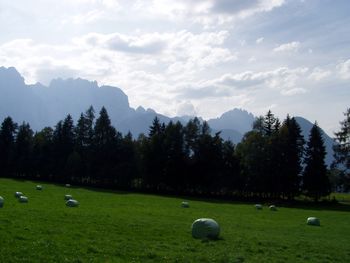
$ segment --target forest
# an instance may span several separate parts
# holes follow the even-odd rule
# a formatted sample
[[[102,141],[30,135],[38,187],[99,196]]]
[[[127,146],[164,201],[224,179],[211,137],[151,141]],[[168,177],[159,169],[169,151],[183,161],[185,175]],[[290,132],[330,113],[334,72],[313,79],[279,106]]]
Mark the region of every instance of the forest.
[[[299,126],[293,117],[287,116],[282,122],[270,111],[264,116],[257,118],[250,132],[246,133],[242,141],[236,145],[220,138],[220,131],[213,136],[207,122],[200,122],[198,118],[193,118],[185,126],[179,122],[162,123],[155,117],[147,135],[143,134],[136,139],[129,133],[123,136],[111,123],[107,110],[103,106],[97,117],[92,106],[82,114],[75,124],[70,114],[53,127],[48,127],[36,132],[32,130],[29,123],[16,124],[9,116],[2,121],[0,132],[0,177],[37,180],[59,183],[67,183],[112,189],[165,194],[248,199],[255,198],[290,200],[302,194],[316,201],[331,193],[330,173],[324,161],[326,152],[321,133],[316,122],[312,128],[308,140],[304,140]],[[344,162],[344,156],[349,155],[348,147],[344,149],[340,131],[337,135],[338,141],[334,148],[336,155],[333,170]],[[345,115],[349,118],[350,110]]]

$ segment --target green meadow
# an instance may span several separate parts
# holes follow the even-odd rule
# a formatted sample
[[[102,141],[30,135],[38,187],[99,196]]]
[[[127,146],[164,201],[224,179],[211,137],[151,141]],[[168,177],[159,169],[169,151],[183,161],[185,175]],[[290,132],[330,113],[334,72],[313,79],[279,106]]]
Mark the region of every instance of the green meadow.
[[[181,208],[181,202],[185,199],[132,193],[106,191],[84,188],[67,188],[63,186],[43,183],[44,190],[40,191],[35,189],[37,182],[0,179],[0,194],[5,200],[4,207],[0,209],[0,262],[223,262],[350,262],[350,213],[345,204],[329,208],[321,207],[279,207],[277,212],[270,211],[266,205],[261,211],[255,209],[252,203],[233,203],[205,200],[189,200],[190,208]],[[216,240],[194,240],[191,235],[191,225],[194,220],[202,217],[212,218],[218,222],[221,228],[220,238]],[[65,207],[64,194],[70,194],[81,204],[76,208]],[[305,225],[308,216],[320,217],[321,227]],[[29,203],[19,203],[13,194],[17,191],[22,191],[29,199]]]

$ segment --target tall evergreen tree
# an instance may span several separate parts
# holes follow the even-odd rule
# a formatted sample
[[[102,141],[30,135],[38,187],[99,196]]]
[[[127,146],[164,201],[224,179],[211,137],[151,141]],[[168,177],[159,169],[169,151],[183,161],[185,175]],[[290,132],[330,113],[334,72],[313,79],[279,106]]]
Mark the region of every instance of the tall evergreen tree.
[[[345,119],[339,123],[341,124],[340,131],[335,133],[335,142],[333,147],[334,153],[335,162],[331,165],[338,168],[340,172],[341,179],[343,190],[348,191],[350,190],[350,109],[349,107],[345,113],[344,112]]]
[[[258,194],[261,196],[266,190],[266,181],[264,177],[265,173],[266,165],[265,167],[266,159],[266,141],[264,137],[261,132],[254,130],[245,134],[241,142],[237,145],[236,150],[236,154],[240,161],[241,173],[244,180],[242,191],[245,195]]]
[[[280,130],[280,152],[281,156],[280,161],[280,170],[279,170],[281,177],[277,181],[280,185],[280,189],[282,194],[290,199],[294,198],[294,197],[300,193],[300,185],[301,181],[300,178],[302,170],[302,160],[304,153],[304,145],[305,141],[301,133],[301,129],[299,125],[296,121],[294,117],[290,119],[289,114],[283,123],[283,124]]]
[[[19,127],[16,139],[14,151],[15,173],[16,171],[17,176],[21,177],[25,176],[29,177],[33,172],[33,168],[32,164],[33,158],[33,132],[30,127],[29,123],[22,123]]]
[[[264,134],[267,136],[271,136],[273,133],[276,127],[275,127],[277,120],[274,115],[271,111],[272,110],[269,110],[265,117],[264,122],[263,129],[264,127]]]
[[[80,182],[88,183],[91,178],[91,165],[93,156],[93,152],[94,127],[94,120],[95,116],[94,109],[91,105],[88,110],[84,114],[82,113],[79,118],[75,129],[75,150],[79,157],[75,154],[74,159],[72,156],[71,160],[76,160],[75,164],[80,158],[80,165],[81,169],[78,171],[77,178]]]
[[[121,136],[112,125],[107,110],[103,106],[99,112],[99,116],[96,120],[94,131],[94,141],[93,145],[94,155],[94,169],[93,174],[96,183],[100,185],[111,185],[113,182],[113,172],[114,166],[116,162],[117,143]]]
[[[166,157],[164,170],[165,176],[165,183],[170,190],[173,191],[180,192],[184,190],[185,184],[185,179],[186,159],[184,137],[184,128],[180,122],[174,123],[170,121],[165,130],[164,144],[165,154]]]
[[[1,125],[0,134],[0,167],[1,175],[4,176],[12,176],[14,168],[13,163],[13,158],[15,139],[16,134],[17,130],[17,124],[13,121],[11,117],[6,117],[8,118],[5,118]]]
[[[144,184],[145,188],[153,191],[157,191],[164,190],[166,183],[165,173],[166,157],[164,140],[165,138],[165,125],[160,123],[158,118],[156,117],[153,121],[150,129],[149,138],[143,141],[143,145],[142,149],[143,153],[144,176]]]
[[[44,180],[52,180],[53,172],[57,160],[54,158],[55,156],[53,153],[53,136],[54,132],[51,127],[46,127],[35,134],[33,140],[33,174],[37,177]]]
[[[324,160],[326,155],[326,152],[322,135],[317,123],[315,123],[310,131],[309,140],[307,144],[306,154],[305,161],[305,169],[303,175],[303,189],[306,195],[311,197],[317,202],[321,196],[325,196],[330,194],[330,183],[327,174],[327,167]]]
[[[55,162],[55,180],[62,182],[69,182],[70,180],[69,173],[67,165],[67,161],[69,156],[74,150],[75,136],[74,132],[75,128],[71,115],[67,115],[67,117],[63,121],[59,121],[56,126],[53,135],[53,147]]]

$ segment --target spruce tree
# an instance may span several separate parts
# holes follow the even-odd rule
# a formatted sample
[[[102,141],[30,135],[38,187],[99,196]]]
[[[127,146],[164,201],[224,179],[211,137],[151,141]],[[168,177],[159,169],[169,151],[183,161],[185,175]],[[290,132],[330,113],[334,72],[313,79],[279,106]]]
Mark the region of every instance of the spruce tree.
[[[342,184],[343,190],[348,191],[350,190],[350,109],[349,107],[345,113],[344,112],[345,119],[340,122],[341,127],[339,131],[335,133],[335,143],[333,147],[334,153],[334,158],[335,160],[332,166],[339,168]]]
[[[33,132],[30,127],[29,123],[23,123],[19,126],[15,144],[14,154],[15,170],[17,176],[28,176],[32,173],[33,149]]]
[[[15,138],[17,130],[17,124],[13,121],[11,117],[6,117],[8,118],[5,118],[1,125],[0,134],[0,162],[1,176],[12,176],[13,174],[13,154],[14,150]]]
[[[94,157],[93,161],[94,165],[93,174],[95,180],[97,184],[105,186],[110,186],[114,183],[113,176],[113,172],[114,166],[117,162],[118,142],[118,138],[121,137],[120,133],[117,133],[116,129],[111,125],[111,121],[109,117],[108,113],[105,107],[102,107],[100,111],[99,116],[96,120],[94,128],[94,141],[93,145]]]
[[[312,128],[310,132],[309,139],[307,144],[305,160],[305,167],[303,175],[303,189],[306,195],[312,198],[317,202],[321,198],[319,197],[325,196],[330,194],[330,183],[327,174],[327,167],[324,161],[326,154],[324,143],[320,129],[316,122]]]
[[[280,156],[281,156],[279,165],[280,167],[280,176],[277,182],[280,184],[280,190],[283,196],[292,199],[299,194],[300,190],[300,178],[302,170],[302,159],[304,152],[304,145],[305,141],[301,133],[301,128],[294,118],[290,118],[288,114],[280,130],[279,140],[280,142]]]

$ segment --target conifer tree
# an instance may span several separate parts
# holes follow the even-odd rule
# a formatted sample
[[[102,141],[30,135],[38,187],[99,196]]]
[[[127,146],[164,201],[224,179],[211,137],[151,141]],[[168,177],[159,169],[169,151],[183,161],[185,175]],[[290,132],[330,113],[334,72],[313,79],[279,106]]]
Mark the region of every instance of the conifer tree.
[[[309,139],[307,144],[305,161],[305,169],[303,175],[303,189],[306,195],[312,198],[317,202],[320,197],[328,195],[330,192],[330,183],[327,174],[327,167],[324,161],[326,154],[324,143],[320,129],[316,122],[312,128],[310,132]]]
[[[1,125],[0,134],[0,163],[1,175],[4,176],[12,176],[13,174],[13,157],[15,138],[17,130],[17,124],[13,121],[11,117],[6,117],[8,118],[5,118]]]
[[[335,133],[335,143],[333,147],[335,160],[332,166],[338,168],[340,172],[341,179],[343,188],[343,190],[348,191],[350,190],[350,109],[349,107],[345,113],[344,112],[345,119],[339,123],[341,124],[340,131]]]
[[[30,127],[29,123],[23,123],[19,126],[15,144],[14,154],[15,170],[17,176],[28,176],[32,173],[33,143],[33,132]]]

